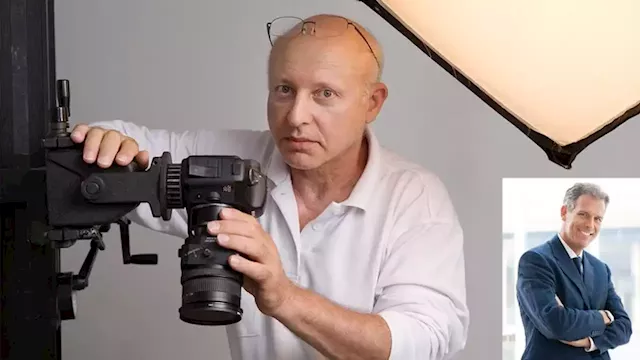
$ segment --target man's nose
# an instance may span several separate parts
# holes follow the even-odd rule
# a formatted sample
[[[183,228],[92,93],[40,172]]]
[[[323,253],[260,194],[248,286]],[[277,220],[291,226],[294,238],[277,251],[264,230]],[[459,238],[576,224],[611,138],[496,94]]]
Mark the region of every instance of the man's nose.
[[[587,224],[586,224],[590,230],[596,229],[595,228],[595,223],[596,225],[595,219],[591,218],[588,218],[587,220]]]
[[[287,116],[288,123],[293,127],[297,127],[306,123],[309,123],[311,118],[309,106],[310,106],[306,97],[299,93],[296,97],[292,106]]]

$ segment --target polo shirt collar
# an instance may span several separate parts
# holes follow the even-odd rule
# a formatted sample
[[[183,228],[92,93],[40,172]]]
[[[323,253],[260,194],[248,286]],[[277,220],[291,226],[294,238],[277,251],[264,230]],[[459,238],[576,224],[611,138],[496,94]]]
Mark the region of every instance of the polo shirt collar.
[[[368,159],[364,170],[350,195],[343,203],[343,205],[356,207],[366,211],[375,193],[377,183],[379,178],[381,163],[381,147],[371,128],[367,126],[365,134],[368,141]]]

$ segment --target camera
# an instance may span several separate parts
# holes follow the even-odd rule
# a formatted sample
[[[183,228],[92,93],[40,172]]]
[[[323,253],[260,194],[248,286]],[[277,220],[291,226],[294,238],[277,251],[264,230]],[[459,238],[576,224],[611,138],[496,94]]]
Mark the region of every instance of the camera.
[[[239,321],[243,315],[240,305],[243,276],[228,266],[227,258],[234,253],[218,245],[216,236],[210,235],[207,230],[207,222],[220,219],[220,212],[225,208],[232,207],[256,217],[262,216],[266,193],[266,179],[260,172],[260,164],[253,160],[245,160],[232,156],[191,156],[178,165],[171,164],[167,168],[167,203],[169,208],[185,208],[188,215],[188,236],[178,252],[181,262],[182,305],[179,311],[181,319],[187,323],[206,325],[225,325]]]

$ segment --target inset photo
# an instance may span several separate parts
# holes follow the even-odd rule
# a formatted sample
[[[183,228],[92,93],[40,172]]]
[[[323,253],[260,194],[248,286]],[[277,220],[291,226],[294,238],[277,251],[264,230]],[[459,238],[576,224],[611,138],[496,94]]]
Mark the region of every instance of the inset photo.
[[[636,360],[640,358],[640,335],[632,332],[640,322],[640,179],[626,178],[505,178],[503,182],[503,264],[502,268],[503,340],[503,360],[603,359],[622,360]]]

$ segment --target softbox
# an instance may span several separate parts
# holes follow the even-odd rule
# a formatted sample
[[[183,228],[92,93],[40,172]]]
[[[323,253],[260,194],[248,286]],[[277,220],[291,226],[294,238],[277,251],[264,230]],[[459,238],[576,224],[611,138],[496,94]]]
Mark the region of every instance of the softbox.
[[[640,112],[640,29],[637,18],[640,13],[640,1],[636,0],[528,0],[360,0],[377,13],[450,74],[542,148],[552,162],[569,169],[578,154],[588,146]]]

